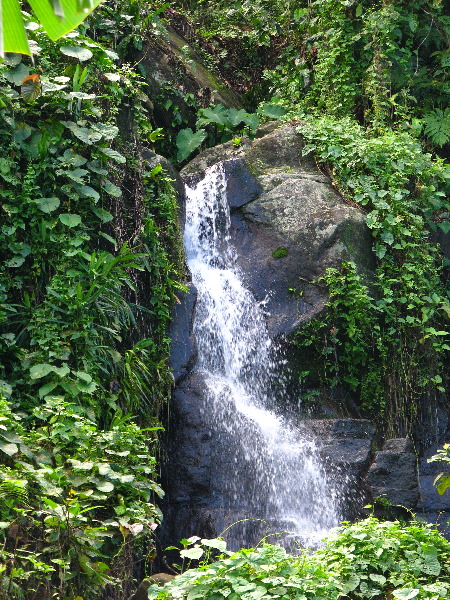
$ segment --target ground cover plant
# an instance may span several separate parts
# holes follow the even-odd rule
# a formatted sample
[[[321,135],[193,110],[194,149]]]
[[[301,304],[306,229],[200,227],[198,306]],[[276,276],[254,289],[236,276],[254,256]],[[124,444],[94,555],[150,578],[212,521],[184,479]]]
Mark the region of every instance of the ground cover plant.
[[[421,523],[413,522],[406,525],[389,521],[383,522],[371,517],[354,524],[346,523],[329,535],[323,548],[312,552],[305,550],[298,556],[289,556],[281,546],[264,543],[255,549],[243,549],[237,552],[223,552],[220,558],[211,564],[204,564],[198,568],[187,570],[161,589],[154,585],[150,587],[148,595],[151,600],[187,599],[222,600],[257,600],[264,599],[327,600],[388,599],[409,600],[416,599],[445,600],[450,593],[450,543],[431,526]],[[192,547],[201,548],[202,543],[210,547],[212,541],[193,538]]]

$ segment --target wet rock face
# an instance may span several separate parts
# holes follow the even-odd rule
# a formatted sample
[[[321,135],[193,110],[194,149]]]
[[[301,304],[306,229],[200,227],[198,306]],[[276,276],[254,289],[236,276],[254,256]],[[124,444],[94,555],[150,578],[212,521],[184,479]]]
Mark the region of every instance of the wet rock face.
[[[247,285],[259,301],[264,301],[267,309],[269,333],[274,338],[283,334],[291,334],[304,322],[315,316],[322,310],[326,297],[325,291],[314,282],[330,267],[340,267],[343,261],[355,261],[359,271],[369,279],[373,267],[371,235],[365,223],[365,215],[359,210],[346,204],[333,188],[328,178],[320,173],[311,159],[302,157],[302,139],[293,126],[286,124],[251,142],[247,140],[237,149],[230,143],[218,146],[199,155],[181,173],[186,182],[194,180],[208,167],[218,162],[225,161],[228,200],[232,211],[232,242],[238,250],[238,263],[245,275]]]
[[[374,461],[368,473],[367,482],[371,489],[373,497],[381,496],[386,498],[392,505],[400,505],[410,509],[416,509],[420,498],[419,481],[417,467],[417,459],[411,441],[403,438],[387,440],[384,445],[382,450],[376,453]]]
[[[375,427],[370,421],[363,419],[334,419],[314,420],[303,421],[300,426],[304,429],[306,435],[312,435],[315,439],[328,476],[339,484],[335,487],[339,490],[343,519],[353,519],[361,516],[361,509],[371,498],[371,491],[364,480],[373,457],[373,448],[375,436]]]

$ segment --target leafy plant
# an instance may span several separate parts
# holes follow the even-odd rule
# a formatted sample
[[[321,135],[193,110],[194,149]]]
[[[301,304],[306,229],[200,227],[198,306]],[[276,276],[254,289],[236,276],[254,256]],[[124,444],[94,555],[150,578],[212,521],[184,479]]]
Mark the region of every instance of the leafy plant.
[[[434,110],[424,115],[425,130],[424,131],[426,135],[428,135],[433,143],[441,147],[450,140],[450,108],[446,108],[444,111],[436,107]]]
[[[404,526],[396,522],[380,522],[373,517],[352,525],[347,523],[331,533],[322,549],[313,552],[303,551],[296,557],[289,556],[282,547],[267,544],[255,549],[243,549],[235,553],[226,552],[214,563],[186,571],[161,589],[154,585],[149,588],[149,599],[156,600],[175,598],[237,599],[284,598],[315,600],[337,600],[342,597],[351,600],[373,598],[395,598],[399,600],[410,600],[417,598],[444,600],[450,589],[450,573],[448,562],[450,555],[450,544],[432,527],[417,522]]]
[[[74,31],[69,41],[51,43],[30,14],[29,38],[35,51],[33,70],[39,72],[40,94],[23,98],[23,80],[33,76],[29,59],[15,54],[0,65],[0,85],[2,89],[0,141],[3,157],[0,161],[0,254],[3,269],[0,274],[0,527],[0,598],[36,600],[127,595],[133,590],[133,565],[152,545],[152,534],[162,517],[154,501],[163,493],[156,481],[155,457],[160,407],[168,396],[170,375],[167,363],[167,327],[181,264],[175,194],[160,166],[149,170],[141,157],[140,123],[146,123],[141,139],[153,136],[142,100],[142,79],[111,50],[97,40]],[[109,23],[117,42],[132,34],[139,11],[128,21],[126,3],[122,3],[115,21]],[[126,109],[135,128],[131,141],[123,138],[116,115]],[[103,7],[94,18],[102,20]]]
[[[253,138],[260,123],[260,119],[257,113],[247,113],[244,109],[226,108],[219,103],[213,107],[199,109],[198,118],[196,125],[197,129],[195,133],[189,128],[182,129],[177,133],[176,144],[178,148],[177,161],[182,162],[187,158],[208,139],[208,146],[212,146],[218,143],[223,143],[235,139],[241,140],[244,133]],[[276,119],[282,118],[286,113],[285,109],[279,104],[269,104],[265,103],[258,109],[258,113],[265,117]],[[237,138],[236,133],[241,134]],[[233,143],[238,147],[239,143]]]
[[[82,6],[75,0],[64,0],[63,5],[59,3],[53,3],[49,0],[31,0],[30,4],[45,30],[51,39],[55,40],[74,29],[100,4],[101,0],[86,0]],[[0,55],[3,59],[5,52],[31,54],[28,44],[27,38],[19,3],[15,0],[6,0],[2,5],[3,16],[0,20]]]
[[[438,474],[434,481],[434,485],[436,485],[438,493],[442,495],[446,490],[450,488],[450,473],[446,472],[442,472]],[[450,463],[450,444],[444,444],[442,448],[438,449],[437,453],[427,461],[430,462]]]

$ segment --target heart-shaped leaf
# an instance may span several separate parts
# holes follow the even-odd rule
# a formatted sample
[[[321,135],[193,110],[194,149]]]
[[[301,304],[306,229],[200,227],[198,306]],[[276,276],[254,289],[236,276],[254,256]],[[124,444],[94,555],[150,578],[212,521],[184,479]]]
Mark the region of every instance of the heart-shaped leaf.
[[[65,225],[70,228],[74,227],[80,224],[82,220],[80,216],[77,214],[68,213],[64,213],[59,215],[59,220]]]

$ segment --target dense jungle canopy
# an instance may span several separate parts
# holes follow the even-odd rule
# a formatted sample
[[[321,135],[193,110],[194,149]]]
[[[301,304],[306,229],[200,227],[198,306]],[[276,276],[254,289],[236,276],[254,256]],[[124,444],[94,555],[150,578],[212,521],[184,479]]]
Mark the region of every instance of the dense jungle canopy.
[[[450,177],[450,9],[444,0],[223,0],[162,3],[137,0],[106,0],[74,31],[55,41],[50,40],[33,11],[34,3],[20,3],[32,57],[7,52],[0,71],[0,600],[87,600],[127,598],[154,560],[153,534],[160,521],[157,453],[159,432],[173,386],[168,362],[170,313],[187,278],[180,235],[177,199],[168,171],[145,160],[147,149],[164,156],[178,169],[199,150],[231,139],[237,145],[268,119],[288,120],[299,126],[310,152],[346,202],[362,208],[373,236],[374,279],[367,283],[350,263],[326,273],[322,282],[330,292],[327,310],[297,333],[295,343],[304,350],[303,385],[318,389],[344,388],[356,415],[375,419],[383,436],[420,438],[438,406],[448,408]],[[402,599],[447,597],[450,584],[449,561],[439,563],[435,548],[450,557],[448,543],[417,526],[406,533],[370,522],[347,531],[347,540],[320,560],[332,565],[340,552],[347,561],[331,584],[316,563],[303,565],[305,578],[322,577],[321,596],[315,583],[299,592],[282,551],[270,549],[248,559],[248,565],[275,564],[287,581],[272,582],[269,596],[259,582],[249,584],[246,598],[392,598]],[[183,85],[182,60],[179,85],[165,85],[157,96],[150,93],[143,64],[148,47],[167,43],[169,26],[183,36],[212,73],[241,98],[242,108],[210,104],[208,94],[192,94]],[[403,580],[385,575],[400,558],[393,555],[364,574],[351,572],[351,553],[359,542],[361,554],[369,548],[397,547],[403,560],[416,565]],[[213,598],[242,597],[215,589]],[[190,594],[189,599],[205,597],[205,589]],[[186,45],[185,64],[193,61]]]

